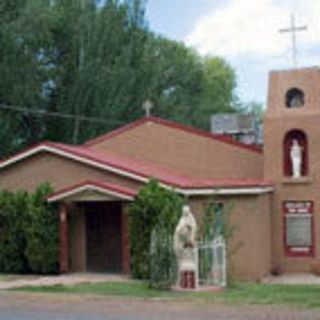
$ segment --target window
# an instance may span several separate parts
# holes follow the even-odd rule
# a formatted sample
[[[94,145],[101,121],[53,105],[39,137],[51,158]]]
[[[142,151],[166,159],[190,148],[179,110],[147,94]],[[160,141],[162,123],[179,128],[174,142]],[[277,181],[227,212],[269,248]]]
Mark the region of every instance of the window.
[[[312,256],[314,253],[314,245],[313,222],[313,205],[312,201],[285,201],[284,204],[284,238],[285,252],[287,256]]]
[[[304,94],[302,90],[295,88],[293,88],[289,90],[286,95],[286,104],[287,108],[299,108],[304,106]]]
[[[223,207],[223,203],[221,202],[212,202],[204,204],[204,210],[203,231],[203,236],[212,240],[215,236],[223,235],[224,231],[224,222]]]
[[[294,129],[290,131],[285,135],[283,143],[283,167],[284,175],[290,177],[294,177],[298,175],[294,172],[298,170],[301,176],[307,176],[309,168],[308,167],[308,142],[306,134],[301,130]],[[295,144],[300,151],[300,162],[295,165],[292,153],[292,149]],[[295,168],[296,165],[299,168]]]
[[[221,202],[217,202],[213,204],[214,212],[213,230],[215,236],[220,235],[222,235],[224,231],[224,224],[223,209],[223,205]]]

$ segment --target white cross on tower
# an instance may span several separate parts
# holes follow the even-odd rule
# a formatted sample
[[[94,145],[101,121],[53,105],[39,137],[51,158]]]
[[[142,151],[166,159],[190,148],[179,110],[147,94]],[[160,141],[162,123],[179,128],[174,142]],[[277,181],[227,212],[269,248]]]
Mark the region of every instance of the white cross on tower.
[[[280,29],[279,31],[280,33],[284,33],[291,32],[292,38],[292,56],[293,64],[294,68],[297,68],[297,54],[296,37],[296,33],[299,31],[303,31],[307,30],[307,26],[299,26],[301,27],[296,26],[295,14],[291,14],[291,26],[288,28]]]
[[[142,107],[145,111],[146,113],[146,117],[150,117],[151,115],[151,109],[153,108],[153,104],[152,101],[148,100],[147,100],[143,103]]]

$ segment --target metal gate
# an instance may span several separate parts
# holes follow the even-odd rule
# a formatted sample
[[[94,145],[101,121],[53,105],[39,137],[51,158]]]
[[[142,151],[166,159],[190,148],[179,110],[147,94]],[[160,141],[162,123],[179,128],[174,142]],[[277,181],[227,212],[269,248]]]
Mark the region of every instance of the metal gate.
[[[217,236],[211,241],[199,243],[198,250],[198,264],[197,278],[199,286],[217,286],[222,287],[226,286],[227,277],[226,268],[226,246],[225,239],[221,236]]]

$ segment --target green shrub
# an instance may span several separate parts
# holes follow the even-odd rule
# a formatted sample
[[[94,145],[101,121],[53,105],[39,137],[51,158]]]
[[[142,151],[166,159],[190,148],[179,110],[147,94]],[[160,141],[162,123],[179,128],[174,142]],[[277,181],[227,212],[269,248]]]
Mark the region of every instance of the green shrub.
[[[56,273],[58,270],[58,215],[54,207],[46,202],[45,200],[48,194],[52,193],[53,189],[49,184],[44,184],[39,186],[34,194],[30,195],[30,204],[28,212],[28,226],[25,231],[26,239],[26,243],[25,254],[30,268],[32,272],[45,274],[50,273]]]
[[[155,279],[161,275],[154,275],[151,277],[150,267],[158,265],[157,272],[154,268],[154,272],[158,273],[164,272],[164,276],[170,274],[164,270],[168,270],[170,264],[176,263],[170,259],[165,258],[171,256],[172,246],[171,244],[172,240],[167,240],[162,236],[165,234],[172,238],[174,231],[179,219],[183,202],[181,198],[174,191],[168,190],[160,186],[156,180],[151,180],[148,184],[141,189],[136,199],[130,207],[130,233],[131,255],[131,269],[133,277],[139,279]],[[156,230],[156,238],[153,250],[150,250],[151,238],[152,230]],[[159,237],[163,239],[163,243],[158,241]],[[152,284],[155,285],[155,280]]]
[[[15,194],[7,191],[0,192],[0,270],[3,272],[19,273],[28,271],[28,267],[26,259],[23,252],[25,245],[25,238],[24,234],[26,218],[26,209],[28,205],[28,197],[27,193],[19,192]]]
[[[169,233],[167,229],[160,226],[159,228],[155,228],[152,233],[151,237],[150,252],[150,282],[149,280],[150,287],[160,289],[168,289],[176,282],[177,278],[177,261],[173,245],[173,235]]]
[[[28,272],[43,273],[56,273],[58,269],[58,215],[53,206],[47,204],[45,200],[48,194],[52,192],[52,188],[47,184],[43,184],[37,188],[34,194],[29,194],[25,192],[18,192],[0,191],[0,272],[13,273],[24,273]]]

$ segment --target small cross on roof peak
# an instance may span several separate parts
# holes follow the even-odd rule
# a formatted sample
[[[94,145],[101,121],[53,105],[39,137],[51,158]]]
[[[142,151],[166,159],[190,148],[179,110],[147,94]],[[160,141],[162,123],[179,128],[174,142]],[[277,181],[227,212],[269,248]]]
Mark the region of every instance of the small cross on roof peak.
[[[154,106],[153,102],[151,100],[147,100],[143,103],[142,108],[145,110],[146,114],[145,116],[148,117],[152,116],[151,115],[151,110]]]

